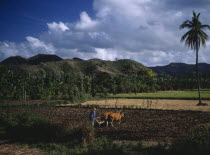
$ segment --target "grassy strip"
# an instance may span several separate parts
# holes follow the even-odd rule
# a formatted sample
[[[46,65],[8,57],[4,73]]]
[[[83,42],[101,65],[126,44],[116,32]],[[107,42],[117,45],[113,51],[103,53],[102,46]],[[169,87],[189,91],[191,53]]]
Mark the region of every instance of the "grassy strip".
[[[118,98],[135,99],[184,99],[193,100],[198,99],[198,92],[196,91],[184,91],[182,92],[164,92],[150,93],[134,94],[127,94],[111,95],[107,97],[109,98]],[[210,93],[209,89],[208,91],[204,90],[206,91],[201,91],[201,95],[202,99],[209,100],[210,100]]]
[[[67,100],[63,100],[55,101],[40,103],[31,104],[27,103],[27,100],[22,102],[26,102],[25,103],[19,104],[9,104],[10,101],[5,100],[1,101],[0,106],[0,108],[16,108],[33,107],[39,107],[56,106],[63,106],[67,105],[72,106],[70,105],[75,106],[81,105],[79,104],[87,101],[98,100],[96,101],[101,100],[105,99],[103,98],[101,98],[97,96],[95,97],[91,97],[89,96],[85,98],[84,97],[79,99],[78,100],[74,102]]]
[[[48,102],[37,104],[38,103],[34,104],[26,104],[28,103],[22,104],[3,104],[1,105],[0,103],[0,108],[17,108],[32,107],[44,107],[51,106],[55,106],[63,104],[68,104],[71,102],[59,101],[51,101],[53,102]]]

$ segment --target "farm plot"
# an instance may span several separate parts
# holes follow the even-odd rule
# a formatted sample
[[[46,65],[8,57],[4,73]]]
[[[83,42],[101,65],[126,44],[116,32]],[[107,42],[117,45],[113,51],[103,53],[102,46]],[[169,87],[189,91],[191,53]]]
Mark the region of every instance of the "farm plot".
[[[194,100],[198,99],[198,94],[197,90],[192,90],[190,91],[163,91],[152,93],[146,93],[128,94],[124,94],[110,95],[107,97],[112,98],[119,98],[136,99],[168,99],[190,99],[190,100],[194,99]],[[201,95],[202,99],[210,100],[210,90],[206,89],[202,89],[201,91]]]
[[[146,109],[153,109],[172,110],[185,110],[204,111],[210,111],[210,104],[210,100],[204,100],[201,102],[206,103],[209,105],[209,106],[196,106],[196,105],[198,102],[198,100],[180,100],[154,99],[117,99],[119,100],[114,99],[110,99],[108,100],[92,101],[88,101],[81,104],[85,106],[92,105],[96,105],[102,107],[108,107],[112,108],[117,107],[121,108],[122,107],[127,108]]]
[[[96,134],[100,136],[106,136],[113,140],[136,140],[134,141],[143,140],[148,141],[171,140],[181,135],[189,133],[194,129],[199,130],[202,126],[206,124],[210,124],[210,114],[204,112],[182,111],[158,110],[150,110],[124,109],[125,116],[121,124],[114,123],[114,127],[104,127],[106,126],[99,127],[95,127]],[[57,124],[63,124],[69,123],[74,126],[79,124],[84,121],[88,121],[88,115],[91,109],[84,108],[62,107],[37,107],[35,108],[18,108],[0,109],[0,112],[13,113],[19,111],[31,111],[40,115],[46,116],[53,122]],[[103,112],[109,109],[97,109],[97,115],[99,115]]]

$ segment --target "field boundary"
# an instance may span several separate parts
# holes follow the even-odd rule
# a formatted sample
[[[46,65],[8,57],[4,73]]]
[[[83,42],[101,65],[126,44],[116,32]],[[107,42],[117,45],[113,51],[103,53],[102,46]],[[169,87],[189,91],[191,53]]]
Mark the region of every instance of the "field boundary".
[[[108,99],[161,99],[176,100],[198,100],[198,98],[181,98],[167,97],[108,97]],[[210,98],[202,98],[202,100],[210,100]]]

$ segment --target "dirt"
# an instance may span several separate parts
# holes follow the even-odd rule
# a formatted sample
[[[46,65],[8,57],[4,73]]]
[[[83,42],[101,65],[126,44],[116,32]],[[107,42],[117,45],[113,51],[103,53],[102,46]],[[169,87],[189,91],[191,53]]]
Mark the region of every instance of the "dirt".
[[[210,113],[202,112],[185,111],[163,110],[143,109],[145,110],[133,109],[125,109],[124,112],[125,116],[122,120],[121,124],[114,123],[114,127],[108,126],[110,127],[101,126],[103,127],[95,127],[96,134],[101,136],[105,136],[113,140],[124,140],[137,141],[141,140],[152,141],[161,141],[159,140],[169,141],[182,135],[191,133],[193,129],[199,130],[203,125],[210,123]],[[13,113],[19,111],[31,111],[40,115],[46,116],[53,122],[58,124],[63,123],[70,123],[73,125],[77,125],[84,121],[88,121],[88,115],[91,109],[84,108],[62,107],[37,107],[35,108],[20,108],[0,109],[0,112]],[[109,110],[110,109],[97,109],[97,113],[98,117],[102,112]]]

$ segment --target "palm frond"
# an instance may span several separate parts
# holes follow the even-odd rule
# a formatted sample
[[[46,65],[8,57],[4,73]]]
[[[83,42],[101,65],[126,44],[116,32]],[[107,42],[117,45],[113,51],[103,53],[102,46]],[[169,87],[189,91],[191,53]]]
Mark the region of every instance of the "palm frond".
[[[201,25],[200,27],[201,29],[205,29],[206,28],[210,30],[210,25]]]
[[[197,16],[194,10],[193,11],[193,17],[191,18],[196,18]]]
[[[206,33],[201,30],[198,32],[202,45],[205,47],[206,47],[206,42],[209,38],[209,37]]]
[[[197,18],[198,19],[199,19],[200,13],[198,13]]]
[[[189,20],[188,20],[184,22],[180,25],[179,29],[180,27],[180,29],[187,28],[192,28],[192,24],[189,23]]]
[[[187,36],[188,38],[190,34],[190,31],[189,31],[185,33],[182,37],[180,41],[183,42],[185,39],[186,41]]]

